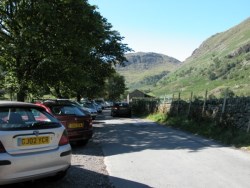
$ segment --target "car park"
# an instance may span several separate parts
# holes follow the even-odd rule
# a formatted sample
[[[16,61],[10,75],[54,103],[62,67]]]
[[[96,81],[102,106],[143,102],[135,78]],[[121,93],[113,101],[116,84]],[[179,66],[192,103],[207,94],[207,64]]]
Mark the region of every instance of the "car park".
[[[107,108],[111,108],[113,105],[113,101],[105,101],[106,107]]]
[[[7,101],[0,101],[0,185],[10,184],[27,181],[31,181],[46,177],[52,177],[56,179],[64,177],[66,175],[67,171],[71,164],[71,148],[65,127],[54,117],[43,108],[30,103]]]
[[[131,116],[132,112],[131,108],[127,102],[116,102],[116,104],[115,102],[111,108],[111,116],[115,117],[116,116],[132,117]]]
[[[96,117],[98,112],[97,112],[96,108],[91,105],[84,105],[83,103],[68,99],[55,99],[59,102],[63,103],[72,104],[77,107],[82,111],[84,112],[82,113],[89,114],[91,116],[94,121]]]
[[[96,109],[98,113],[102,113],[103,109],[102,105],[98,104],[94,102],[92,102]]]
[[[50,113],[58,119],[66,128],[68,132],[68,135],[70,143],[74,142],[80,145],[85,145],[88,141],[88,140],[92,138],[93,133],[92,118],[90,115],[85,113],[76,106],[75,105],[68,102],[57,100],[49,100],[51,99],[47,100],[36,102],[37,105],[42,107],[47,110],[46,111]]]
[[[97,111],[97,110],[93,108],[83,107],[82,105],[82,109],[88,112],[91,116],[93,120],[95,120],[98,112]]]
[[[102,107],[93,101],[85,101],[80,103],[84,106],[83,107],[91,108],[89,109],[94,109],[94,111],[96,111],[98,113],[102,113]]]
[[[105,102],[103,99],[94,99],[93,102],[101,107],[102,110],[106,107]]]
[[[96,108],[91,105],[86,105],[83,103],[75,101],[71,101],[73,104],[77,106],[81,109],[87,113],[91,115],[92,119],[95,120],[98,113],[96,109]]]

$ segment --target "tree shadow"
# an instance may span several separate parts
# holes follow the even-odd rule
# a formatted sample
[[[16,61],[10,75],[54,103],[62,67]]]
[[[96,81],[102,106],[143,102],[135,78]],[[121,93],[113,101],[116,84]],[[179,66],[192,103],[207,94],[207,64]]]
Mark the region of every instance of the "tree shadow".
[[[40,188],[70,188],[68,187],[81,188],[85,187],[92,188],[116,188],[111,182],[115,182],[126,187],[146,188],[150,187],[141,183],[112,176],[109,176],[105,169],[105,166],[98,168],[104,168],[100,171],[95,169],[95,167],[91,168],[91,165],[96,165],[96,163],[87,160],[102,160],[98,157],[103,157],[103,152],[100,145],[96,140],[94,136],[86,146],[80,146],[76,144],[72,144],[72,155],[78,155],[76,160],[81,159],[79,158],[85,157],[85,160],[82,162],[76,161],[78,162],[73,162],[66,176],[62,179],[58,181],[51,181],[51,178],[45,178],[33,181],[31,181],[0,186],[2,188],[35,188],[33,187]],[[98,158],[93,159],[93,156],[97,156]],[[100,172],[103,171],[103,173]]]
[[[125,118],[124,122],[121,118],[111,118],[106,120],[104,125],[98,124],[98,126],[95,126],[95,141],[101,144],[105,151],[105,156],[114,155],[125,153],[137,152],[139,151],[151,149],[152,150],[178,150],[184,149],[189,151],[187,152],[196,152],[203,149],[214,147],[225,147],[225,146],[208,139],[172,128],[157,124],[157,123],[145,120],[134,118]]]
[[[35,188],[70,188],[68,187],[77,188],[81,188],[85,187],[90,188],[115,188],[115,186],[109,181],[109,177],[113,181],[130,188],[146,188],[150,187],[146,185],[138,182],[127,180],[121,178],[110,176],[92,171],[84,169],[83,167],[78,165],[75,165],[70,168],[68,173],[66,177],[65,177],[59,181],[53,181],[53,183],[50,179],[46,178],[38,180],[31,182],[18,183],[14,184],[0,186],[2,188]]]

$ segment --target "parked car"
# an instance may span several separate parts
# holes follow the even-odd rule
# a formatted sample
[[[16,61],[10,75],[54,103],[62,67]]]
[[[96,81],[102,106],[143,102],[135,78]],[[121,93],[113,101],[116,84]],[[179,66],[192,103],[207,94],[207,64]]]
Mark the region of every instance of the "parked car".
[[[106,107],[105,102],[103,99],[97,99],[93,100],[94,103],[100,106],[102,110]]]
[[[120,116],[131,117],[131,108],[127,102],[118,102],[114,103],[111,109],[111,116],[115,117],[116,116]]]
[[[106,108],[111,108],[113,105],[113,101],[108,101],[104,102],[106,103]]]
[[[97,112],[96,108],[91,105],[87,105],[84,103],[79,102],[75,101],[72,101],[73,103],[74,104],[80,108],[84,110],[82,111],[84,111],[90,114],[93,120],[95,120],[98,112]]]
[[[37,105],[43,107],[48,112],[55,116],[66,128],[68,132],[69,141],[72,142],[70,143],[75,142],[80,145],[85,145],[88,141],[88,140],[92,138],[93,132],[92,121],[92,117],[88,114],[85,113],[76,106],[67,102],[63,101],[55,100],[46,100],[42,102],[36,102]]]
[[[98,112],[97,111],[94,107],[87,105],[87,106],[82,103],[80,103],[76,101],[68,99],[56,99],[57,102],[59,103],[59,102],[61,103],[72,104],[76,106],[82,111],[83,111],[84,114],[89,114],[92,118],[94,121],[96,117]]]
[[[96,103],[92,101],[91,102],[89,101],[85,102],[87,101],[81,103],[84,105],[82,106],[93,109],[96,111],[98,112],[96,113],[102,113],[102,107]]]
[[[90,108],[82,106],[82,107],[85,111],[89,111],[88,112],[91,116],[93,120],[95,120],[98,112],[97,111],[95,108]]]
[[[43,108],[33,104],[20,102],[0,101],[0,185],[10,184],[15,183],[34,180],[46,177],[62,178],[66,175],[67,171],[71,164],[71,148],[65,127],[54,117]]]

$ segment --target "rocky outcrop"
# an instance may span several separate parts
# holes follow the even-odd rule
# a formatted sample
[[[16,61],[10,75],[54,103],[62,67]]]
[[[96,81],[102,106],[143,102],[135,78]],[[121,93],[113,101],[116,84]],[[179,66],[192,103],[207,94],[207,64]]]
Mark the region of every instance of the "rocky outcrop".
[[[250,52],[250,43],[248,44],[247,44],[239,48],[228,55],[227,57],[230,58],[236,57],[244,53],[246,53]]]

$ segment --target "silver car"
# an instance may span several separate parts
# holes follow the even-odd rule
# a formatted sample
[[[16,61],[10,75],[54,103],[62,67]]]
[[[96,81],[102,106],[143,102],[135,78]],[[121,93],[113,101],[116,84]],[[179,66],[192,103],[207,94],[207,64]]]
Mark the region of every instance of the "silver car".
[[[65,176],[71,164],[71,148],[65,128],[57,119],[48,113],[42,108],[33,104],[20,102],[0,101],[0,185],[9,184],[20,182],[33,180],[46,177],[53,177],[55,179],[59,179]]]

